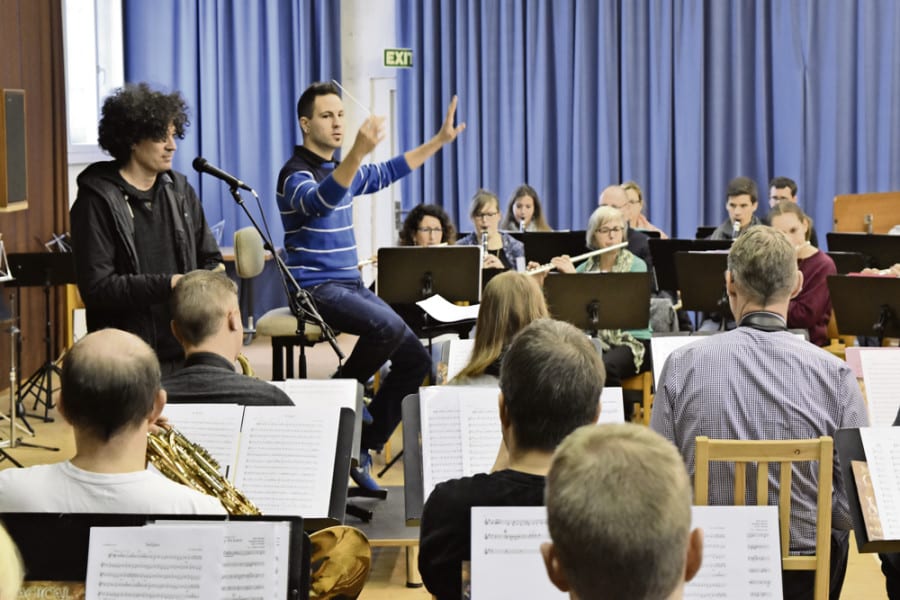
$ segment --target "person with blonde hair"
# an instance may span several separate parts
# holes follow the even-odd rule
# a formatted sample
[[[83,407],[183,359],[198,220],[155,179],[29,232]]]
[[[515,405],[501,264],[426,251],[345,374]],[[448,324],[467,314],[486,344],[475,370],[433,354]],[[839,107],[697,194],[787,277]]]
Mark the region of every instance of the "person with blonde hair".
[[[483,258],[483,268],[492,269],[517,269],[517,259],[525,257],[524,244],[509,235],[500,231],[499,226],[501,218],[499,199],[494,193],[484,189],[479,189],[473,197],[470,209],[470,215],[475,231],[458,240],[456,245],[473,245],[486,246]]]
[[[625,192],[630,210],[629,227],[640,230],[659,232],[661,238],[666,240],[669,236],[651,223],[643,213],[644,207],[643,194],[640,186],[636,181],[629,180],[620,185]]]
[[[797,203],[789,200],[783,200],[774,205],[768,214],[767,220],[773,228],[783,233],[791,243],[795,250],[799,269],[803,276],[803,285],[801,291],[790,301],[787,319],[788,328],[808,329],[811,342],[823,347],[829,343],[827,329],[832,310],[827,280],[828,275],[837,275],[835,263],[828,255],[811,244],[812,220]]]
[[[601,426],[585,426],[574,431],[557,448],[548,473],[545,490],[548,525],[552,541],[540,545],[550,580],[562,591],[579,600],[619,599],[648,600],[681,598],[683,587],[698,571],[702,562],[703,534],[701,529],[691,529],[692,489],[685,466],[677,449],[663,437],[644,426],[629,424],[610,424]]]
[[[473,352],[467,365],[451,380],[451,384],[494,384],[498,381],[500,364],[503,353],[516,333],[535,320],[548,317],[548,311],[542,291],[533,277],[518,272],[506,272],[494,277],[485,287],[477,318]]]
[[[16,600],[24,578],[24,569],[21,557],[15,544],[5,528],[0,523],[0,600]]]
[[[547,224],[539,197],[535,189],[527,184],[521,184],[514,192],[509,202],[505,216],[501,225],[501,229],[507,231],[525,231],[529,232],[546,231],[552,231],[551,227]]]

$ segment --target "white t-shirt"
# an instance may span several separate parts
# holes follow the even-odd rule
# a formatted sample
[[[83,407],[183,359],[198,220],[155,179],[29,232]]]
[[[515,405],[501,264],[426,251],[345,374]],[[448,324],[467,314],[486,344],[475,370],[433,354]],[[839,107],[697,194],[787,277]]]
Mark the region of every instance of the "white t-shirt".
[[[0,512],[119,513],[142,514],[225,514],[225,509],[217,499],[170,480],[159,474],[147,470],[127,473],[111,474],[85,471],[67,462],[35,466],[22,469],[8,468],[0,472]]]

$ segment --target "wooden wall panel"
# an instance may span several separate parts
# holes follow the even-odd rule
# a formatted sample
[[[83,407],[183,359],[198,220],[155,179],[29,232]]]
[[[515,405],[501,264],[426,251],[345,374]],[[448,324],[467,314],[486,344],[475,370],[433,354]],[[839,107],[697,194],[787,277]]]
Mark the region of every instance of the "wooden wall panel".
[[[43,251],[42,240],[50,239],[51,233],[68,231],[68,213],[65,91],[62,10],[60,0],[0,0],[0,87],[26,90],[26,124],[28,179],[28,206],[26,210],[0,214],[0,230],[8,253]],[[27,376],[42,364],[44,353],[44,330],[43,293],[40,288],[22,288],[21,326],[23,333],[23,361],[19,368],[20,375]],[[61,348],[65,295],[65,290],[61,288],[51,294],[57,353]],[[9,323],[0,324],[0,376],[6,382],[9,369]],[[0,397],[0,411],[7,412],[6,401]],[[3,289],[4,302],[8,301],[10,289]],[[0,389],[8,387],[0,382]]]

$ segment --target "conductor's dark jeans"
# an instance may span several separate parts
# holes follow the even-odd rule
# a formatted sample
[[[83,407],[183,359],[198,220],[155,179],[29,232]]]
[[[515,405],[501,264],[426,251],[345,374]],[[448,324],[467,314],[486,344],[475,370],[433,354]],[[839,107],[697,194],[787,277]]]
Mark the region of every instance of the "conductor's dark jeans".
[[[839,600],[848,563],[849,541],[849,531],[843,530],[832,530],[831,543],[830,578],[830,591],[829,596],[830,600]],[[814,588],[814,571],[783,571],[782,575],[784,600],[813,600]]]
[[[356,379],[364,384],[388,360],[392,366],[368,408],[374,423],[363,428],[361,443],[362,449],[380,450],[401,420],[401,402],[406,395],[416,393],[431,368],[431,358],[421,342],[394,310],[363,285],[362,280],[332,281],[310,288],[320,314],[331,327],[339,331],[359,336],[356,345],[336,376]]]

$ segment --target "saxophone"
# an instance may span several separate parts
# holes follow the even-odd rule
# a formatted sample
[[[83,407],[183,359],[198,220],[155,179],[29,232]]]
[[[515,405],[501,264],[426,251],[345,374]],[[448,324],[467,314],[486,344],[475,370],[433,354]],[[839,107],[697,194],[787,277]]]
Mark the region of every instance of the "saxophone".
[[[164,424],[160,433],[148,433],[147,458],[163,475],[176,482],[217,498],[231,515],[261,515],[260,510],[241,492],[218,472],[219,466],[205,448],[191,442],[173,427]]]

